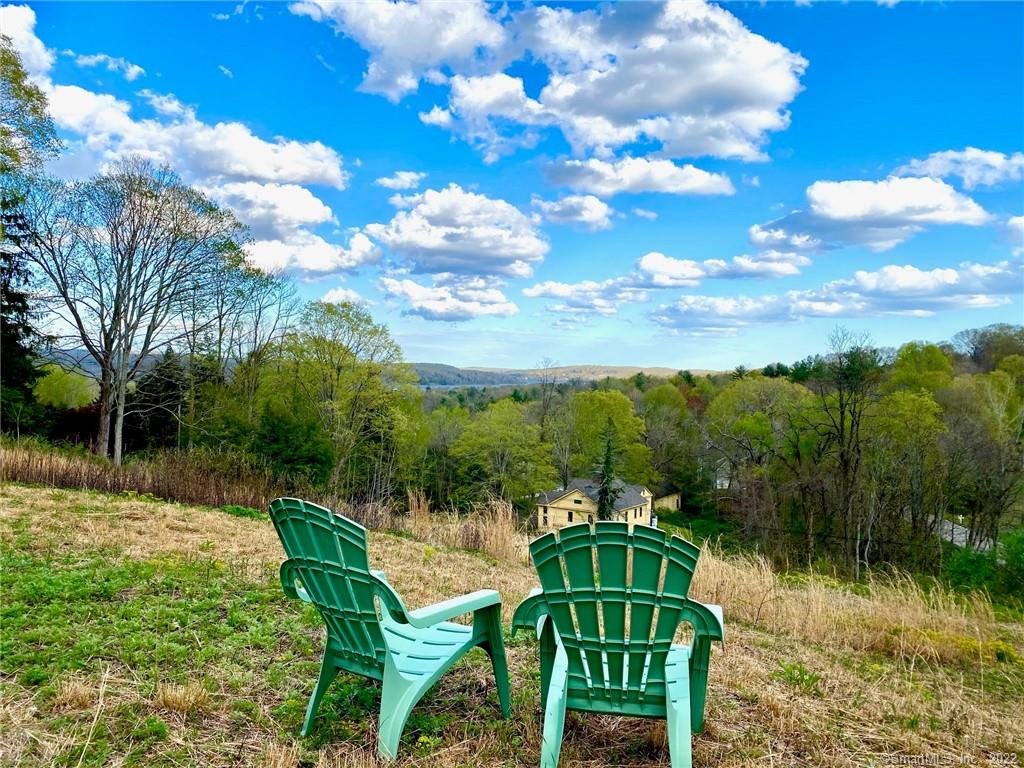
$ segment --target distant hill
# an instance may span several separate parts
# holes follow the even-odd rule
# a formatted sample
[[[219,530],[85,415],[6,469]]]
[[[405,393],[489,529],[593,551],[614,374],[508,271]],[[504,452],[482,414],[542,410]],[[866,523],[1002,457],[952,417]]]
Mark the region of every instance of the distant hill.
[[[444,364],[430,363],[410,363],[419,376],[421,386],[486,386],[519,385],[533,383],[536,379],[520,372],[515,372],[498,369],[491,370],[460,368]]]
[[[541,371],[537,369],[517,369],[470,367],[463,368],[435,363],[411,363],[419,375],[421,384],[427,386],[485,386],[518,385],[537,383],[541,378]],[[594,381],[608,377],[621,378],[632,376],[641,371],[649,376],[667,378],[677,373],[679,369],[665,367],[584,365],[557,366],[549,370],[556,380],[561,382],[577,380]],[[703,375],[709,371],[701,369],[690,369],[694,375]]]

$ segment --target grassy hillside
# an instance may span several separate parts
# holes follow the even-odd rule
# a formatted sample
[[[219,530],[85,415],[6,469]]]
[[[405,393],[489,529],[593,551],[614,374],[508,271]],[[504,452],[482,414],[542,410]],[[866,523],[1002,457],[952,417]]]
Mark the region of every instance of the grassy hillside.
[[[276,578],[282,550],[268,521],[143,498],[0,484],[0,541],[2,545],[2,645],[0,649],[0,766],[372,766],[378,693],[375,684],[343,675],[327,695],[313,736],[295,739],[319,663],[323,627],[313,609],[284,599]],[[707,731],[694,742],[696,766],[857,766],[892,763],[894,755],[927,755],[953,763],[965,756],[975,765],[1019,764],[1024,758],[1024,737],[1018,716],[1024,704],[1024,625],[998,622],[984,599],[958,600],[946,593],[925,594],[910,581],[880,582],[852,589],[824,578],[779,578],[758,558],[730,558],[705,550],[694,584],[695,597],[724,604],[728,639],[712,656]],[[475,650],[416,708],[403,740],[400,765],[430,766],[536,766],[540,736],[535,641],[522,635],[509,643],[514,718],[502,722],[485,656]],[[452,529],[419,521],[405,535],[371,533],[371,555],[412,607],[486,586],[502,591],[506,619],[534,582],[519,545],[508,548],[503,560],[450,548]],[[663,723],[569,713],[562,766],[669,765]]]

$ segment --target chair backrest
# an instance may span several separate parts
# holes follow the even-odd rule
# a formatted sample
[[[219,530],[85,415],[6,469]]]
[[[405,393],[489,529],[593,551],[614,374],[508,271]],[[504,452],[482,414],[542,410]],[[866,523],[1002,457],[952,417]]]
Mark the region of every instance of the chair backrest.
[[[270,504],[270,515],[289,559],[281,568],[287,579],[297,579],[325,621],[334,650],[341,650],[350,659],[370,669],[382,669],[386,651],[375,599],[375,585],[369,569],[366,529],[357,523],[310,502],[292,498],[280,498]]]
[[[594,524],[571,525],[533,540],[530,549],[552,621],[567,653],[569,691],[604,701],[608,706],[664,702],[666,657],[682,617],[688,591],[700,550],[679,536],[667,537],[663,531],[639,524],[630,529],[625,521],[600,521]]]

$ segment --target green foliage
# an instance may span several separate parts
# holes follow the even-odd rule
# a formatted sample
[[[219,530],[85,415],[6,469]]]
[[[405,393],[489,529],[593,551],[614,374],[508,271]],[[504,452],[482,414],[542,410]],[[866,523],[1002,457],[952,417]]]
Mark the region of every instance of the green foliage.
[[[623,490],[617,482],[618,456],[618,438],[614,423],[609,416],[601,437],[603,444],[603,450],[601,463],[597,468],[597,474],[600,481],[598,496],[597,517],[601,520],[612,520],[615,516],[615,503]]]
[[[43,375],[35,385],[34,392],[37,401],[44,405],[60,410],[69,410],[83,407],[95,401],[99,394],[99,386],[94,379],[74,371],[68,371],[55,364],[48,364],[42,367]]]
[[[43,91],[28,75],[10,37],[0,33],[0,171],[5,175],[14,172],[24,172],[39,168],[45,159],[56,154],[61,146],[52,121],[47,110],[47,100]]]
[[[823,676],[810,670],[801,662],[788,663],[780,660],[778,669],[775,674],[776,678],[800,690],[805,694],[821,698],[823,694],[819,684],[823,680]]]
[[[253,453],[266,459],[279,477],[305,478],[315,483],[322,484],[328,479],[334,466],[334,449],[330,439],[324,432],[319,421],[301,408],[278,401],[268,401],[263,406],[252,446]]]
[[[526,406],[507,399],[494,404],[467,425],[452,447],[452,455],[469,463],[473,467],[470,471],[486,489],[506,499],[515,500],[529,496],[555,483],[555,472],[549,458],[549,452],[540,440],[539,426],[528,422]]]
[[[233,516],[251,519],[270,519],[266,511],[238,505],[226,505],[221,508],[224,512]]]
[[[572,474],[578,476],[590,476],[602,460],[605,446],[602,436],[609,419],[613,424],[617,437],[620,454],[620,470],[622,478],[625,482],[653,485],[659,478],[651,465],[651,450],[643,443],[644,423],[634,412],[632,401],[621,392],[609,390],[597,390],[576,393],[571,401],[573,435],[577,448],[571,461]]]
[[[891,391],[903,390],[912,391],[924,390],[933,393],[952,384],[953,378],[953,366],[951,361],[941,348],[934,344],[927,344],[919,342],[910,342],[899,349],[888,377],[887,388]]]

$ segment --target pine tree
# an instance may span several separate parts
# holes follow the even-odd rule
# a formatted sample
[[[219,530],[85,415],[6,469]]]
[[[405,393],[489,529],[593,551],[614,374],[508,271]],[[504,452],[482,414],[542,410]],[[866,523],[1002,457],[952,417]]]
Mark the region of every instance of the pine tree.
[[[600,485],[598,495],[598,506],[597,515],[599,520],[613,520],[615,515],[615,503],[623,490],[617,483],[616,472],[619,451],[617,430],[610,416],[601,434],[603,449],[602,460],[598,470]]]

